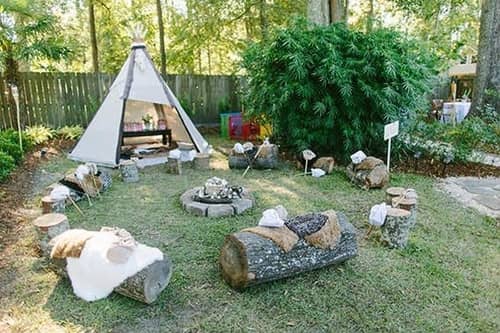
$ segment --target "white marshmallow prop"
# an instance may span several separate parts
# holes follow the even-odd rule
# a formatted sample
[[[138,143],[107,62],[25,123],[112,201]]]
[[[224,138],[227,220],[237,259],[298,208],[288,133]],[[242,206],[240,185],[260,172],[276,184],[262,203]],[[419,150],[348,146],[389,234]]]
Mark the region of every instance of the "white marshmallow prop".
[[[279,217],[284,220],[288,218],[288,213],[284,206],[280,205],[279,205],[274,208],[277,212]]]
[[[358,164],[362,162],[367,157],[366,154],[362,151],[360,150],[350,156],[351,160],[353,164]]]
[[[76,203],[72,198],[71,196],[70,189],[67,187],[62,185],[58,185],[53,188],[49,195],[51,199],[56,201],[63,200],[68,200],[72,203],[79,213],[83,216],[84,214]]]
[[[316,154],[312,151],[308,149],[307,149],[302,152],[302,155],[305,161],[305,165],[304,174],[305,176],[307,174],[308,162],[316,157]]]
[[[242,145],[245,152],[250,151],[254,148],[254,147],[253,143],[249,142],[247,142]]]

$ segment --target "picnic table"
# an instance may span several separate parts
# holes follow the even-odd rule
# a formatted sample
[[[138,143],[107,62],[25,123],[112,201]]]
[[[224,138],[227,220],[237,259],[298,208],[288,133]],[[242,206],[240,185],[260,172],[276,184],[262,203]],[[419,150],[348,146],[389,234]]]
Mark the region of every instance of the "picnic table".
[[[448,102],[443,104],[443,109],[441,119],[441,123],[458,123],[462,122],[469,112],[470,111],[471,103],[469,102]],[[453,113],[455,118],[453,120]]]

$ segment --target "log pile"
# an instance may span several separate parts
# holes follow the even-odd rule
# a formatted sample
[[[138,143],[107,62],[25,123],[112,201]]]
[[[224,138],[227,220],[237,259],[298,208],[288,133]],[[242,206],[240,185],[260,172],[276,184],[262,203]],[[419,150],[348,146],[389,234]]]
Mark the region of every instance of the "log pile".
[[[330,211],[319,214],[309,214],[298,218],[299,222],[294,229],[299,231],[300,235],[290,229],[290,225],[293,221],[287,221],[288,226],[284,226],[282,236],[279,235],[279,228],[271,228],[259,227],[247,229],[227,236],[221,250],[220,259],[220,265],[223,277],[230,286],[236,289],[241,289],[269,281],[285,278],[330,265],[340,263],[355,256],[357,252],[356,230],[347,220],[344,214]],[[327,220],[320,230],[316,230],[320,222],[318,216],[327,216]],[[307,226],[303,223],[309,219],[316,219],[311,225]]]
[[[346,170],[347,175],[352,182],[361,187],[366,189],[377,188],[382,188],[387,184],[389,180],[389,175],[386,166],[383,161],[374,157],[369,156],[364,159],[361,163],[356,164],[350,163]]]
[[[273,144],[268,144],[256,147],[251,151],[240,154],[235,152],[233,148],[228,158],[229,168],[234,169],[246,169],[249,165],[253,168],[258,169],[272,169],[277,168],[279,160],[279,154],[278,147]]]

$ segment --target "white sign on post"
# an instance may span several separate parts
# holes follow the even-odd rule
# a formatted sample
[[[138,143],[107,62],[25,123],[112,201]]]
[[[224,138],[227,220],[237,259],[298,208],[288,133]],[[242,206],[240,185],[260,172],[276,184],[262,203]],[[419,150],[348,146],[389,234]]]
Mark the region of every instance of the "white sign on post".
[[[387,170],[389,173],[390,167],[390,163],[391,143],[391,138],[399,134],[399,121],[395,121],[395,122],[385,125],[384,130],[384,141],[389,139],[388,143],[387,160]]]

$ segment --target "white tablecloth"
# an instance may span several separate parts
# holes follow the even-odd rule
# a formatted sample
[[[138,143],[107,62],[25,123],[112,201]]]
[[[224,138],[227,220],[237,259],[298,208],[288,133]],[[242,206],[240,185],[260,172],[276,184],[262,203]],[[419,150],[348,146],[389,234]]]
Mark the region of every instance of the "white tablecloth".
[[[449,123],[453,121],[450,119],[449,115],[453,110],[455,110],[456,116],[456,122],[458,123],[462,122],[469,112],[470,111],[471,103],[469,102],[450,102],[448,103],[443,103],[443,115],[441,119],[441,121],[445,123]]]

